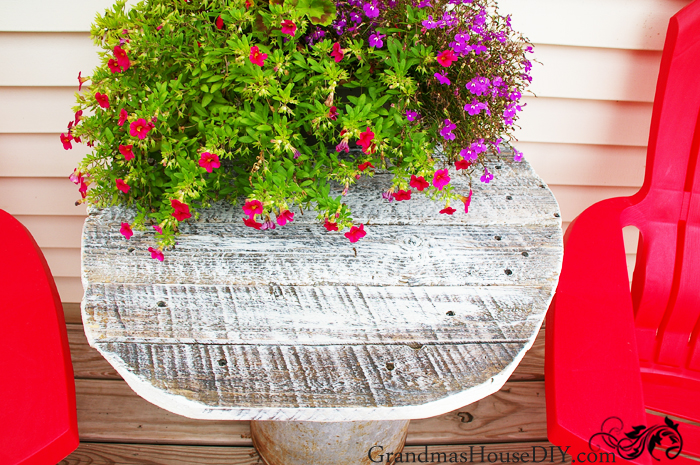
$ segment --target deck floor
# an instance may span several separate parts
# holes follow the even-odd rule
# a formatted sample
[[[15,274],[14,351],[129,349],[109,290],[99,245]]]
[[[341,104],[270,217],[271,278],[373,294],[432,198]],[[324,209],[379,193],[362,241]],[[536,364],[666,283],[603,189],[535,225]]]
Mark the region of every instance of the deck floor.
[[[64,465],[88,464],[95,465],[168,465],[172,464],[231,465],[263,464],[251,443],[249,422],[192,420],[160,409],[136,395],[97,351],[89,347],[84,336],[78,304],[64,304],[70,346],[76,382],[78,419],[81,443],[78,449],[60,463]],[[456,457],[458,462],[466,458],[473,463],[503,463],[514,452],[535,454],[536,461],[562,463],[561,453],[547,441],[544,388],[544,332],[542,328],[534,345],[509,380],[500,391],[473,404],[437,417],[411,421],[405,452],[414,452],[419,459],[427,456],[427,460],[415,463],[450,463],[450,457]],[[427,450],[427,455],[418,456]]]

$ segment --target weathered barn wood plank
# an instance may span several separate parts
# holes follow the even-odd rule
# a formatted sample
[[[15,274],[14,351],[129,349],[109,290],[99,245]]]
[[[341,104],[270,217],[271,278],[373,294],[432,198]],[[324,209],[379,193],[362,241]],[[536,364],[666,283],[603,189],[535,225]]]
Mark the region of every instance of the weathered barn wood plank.
[[[203,211],[198,221],[182,223],[177,245],[163,264],[135,251],[153,242],[145,233],[124,241],[115,230],[134,212],[121,208],[90,211],[83,232],[83,279],[86,289],[82,314],[89,343],[100,351],[139,395],[165,409],[196,419],[318,421],[415,419],[434,416],[471,403],[499,389],[533,343],[557,281],[561,259],[561,220],[555,199],[526,162],[514,163],[507,154],[491,155],[486,164],[499,175],[491,184],[474,186],[474,197],[469,214],[440,218],[438,203],[420,196],[409,202],[387,202],[378,199],[391,183],[387,173],[364,177],[344,200],[372,225],[362,243],[351,244],[340,234],[321,233],[309,223],[315,215],[309,211],[292,224],[267,233],[242,226],[240,206],[222,205]],[[453,187],[468,189],[467,179],[453,172]]]
[[[82,443],[78,449],[58,465],[150,465],[249,465],[263,465],[254,447],[222,447],[127,444]],[[402,462],[436,465],[440,463],[449,463],[452,454],[456,454],[454,463],[481,463],[483,454],[483,463],[513,463],[517,453],[518,460],[531,462],[533,458],[538,461],[550,462],[552,450],[555,454],[554,463],[571,463],[571,457],[567,455],[565,460],[561,461],[561,451],[546,440],[537,442],[490,444],[406,446],[402,453]],[[384,453],[384,464],[388,453]],[[548,456],[543,460],[545,450]]]
[[[77,379],[76,383],[79,429],[82,442],[113,442],[215,445],[252,445],[248,421],[194,420],[168,412],[153,405],[135,394],[122,380],[85,380]],[[506,438],[515,442],[544,441],[546,437],[544,383],[540,381],[509,382],[497,393],[473,404],[449,413],[432,418],[411,421],[407,445],[436,444],[452,444],[505,442]]]
[[[121,379],[116,371],[103,357],[97,350],[89,346],[81,324],[72,324],[68,323],[67,328],[75,379]],[[533,346],[526,354],[508,381],[529,380],[544,380],[544,327],[539,332]]]

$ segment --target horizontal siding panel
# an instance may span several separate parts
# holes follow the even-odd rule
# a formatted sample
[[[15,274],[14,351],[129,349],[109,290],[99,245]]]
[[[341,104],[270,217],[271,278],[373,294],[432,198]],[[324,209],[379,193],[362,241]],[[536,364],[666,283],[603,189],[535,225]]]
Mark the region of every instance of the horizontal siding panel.
[[[620,102],[592,100],[526,97],[522,100],[527,105],[519,121],[521,128],[514,133],[518,139],[527,142],[571,143],[646,146],[651,116],[652,103],[642,102]],[[74,89],[55,87],[25,88],[20,87],[0,88],[0,133],[64,133],[67,123],[74,117],[71,109],[75,103]]]
[[[523,101],[527,104],[517,124],[522,128],[515,131],[515,137],[524,142],[536,142],[582,144],[641,146],[646,146],[648,142],[649,127],[651,120],[652,104],[641,102],[621,102],[593,100],[524,97]]]
[[[54,278],[61,300],[61,302],[70,304],[73,303],[80,303],[83,296],[83,289],[81,281],[79,277],[56,277]],[[75,313],[74,310],[71,314],[71,321],[75,321]],[[71,306],[71,309],[75,310],[75,307]]]
[[[81,248],[81,237],[85,216],[15,216],[30,232],[39,246],[43,248]]]
[[[13,215],[28,215],[35,216],[39,215],[60,216],[86,216],[86,205],[75,206],[75,202],[80,199],[78,188],[67,179],[51,178],[0,178],[0,208]]]
[[[530,90],[539,97],[544,97],[653,102],[662,52],[548,45],[536,44],[534,56],[537,62],[533,63],[532,75],[533,79]]]
[[[534,43],[646,50],[662,50],[669,18],[683,7],[690,3],[691,0],[498,0],[499,9],[502,14],[511,14],[513,27],[524,34]]]
[[[7,177],[58,177],[67,179],[77,165],[91,150],[86,144],[73,143],[73,149],[65,150],[60,140],[60,133],[53,134],[0,134],[0,176]]]
[[[52,273],[53,277],[75,278],[79,278],[81,273],[81,248],[43,248],[42,251]]]
[[[99,48],[93,45],[88,33],[32,33],[0,32],[0,63],[21,63],[21,66],[6,66],[0,67],[0,86],[68,86],[78,88],[77,74],[82,71],[82,76],[89,76],[100,61],[97,52]]]
[[[0,31],[54,31],[58,32],[89,31],[97,12],[102,13],[113,4],[114,0],[24,0],[20,1],[4,0],[0,4]]]
[[[512,144],[524,153],[525,157],[537,173],[547,184],[566,185],[640,187],[643,181],[646,162],[646,147],[592,145],[582,144],[560,144],[521,142]]]
[[[559,204],[563,222],[570,222],[583,211],[590,206],[597,202],[608,198],[630,196],[637,192],[639,188],[629,187],[590,187],[559,185],[549,185]]]

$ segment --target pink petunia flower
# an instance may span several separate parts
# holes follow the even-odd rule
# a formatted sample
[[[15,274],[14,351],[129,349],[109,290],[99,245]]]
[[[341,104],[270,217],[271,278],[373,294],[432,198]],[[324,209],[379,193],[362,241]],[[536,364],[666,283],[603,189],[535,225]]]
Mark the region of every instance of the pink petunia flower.
[[[247,200],[242,208],[245,214],[251,217],[256,214],[262,214],[263,210],[262,203],[257,200]]]
[[[392,194],[392,196],[396,201],[409,200],[411,199],[411,195],[412,191],[410,189],[408,190],[399,190],[395,193]]]
[[[148,122],[144,118],[140,118],[130,124],[130,135],[133,137],[137,137],[141,140],[145,139],[149,131],[153,128],[153,124]]]
[[[117,60],[118,65],[125,71],[130,67],[130,61],[128,57],[127,52],[118,45],[113,48],[114,55]]]
[[[471,202],[472,196],[472,190],[470,189],[469,195],[465,197],[464,195],[462,198],[462,200],[464,204],[464,209],[465,213],[468,213],[468,210]]]
[[[175,199],[171,199],[171,205],[174,210],[172,216],[176,218],[177,221],[182,221],[191,217],[192,216],[189,209],[188,205],[179,201]]]
[[[331,222],[327,219],[329,218],[325,218],[325,221],[323,226],[330,232],[331,231],[338,231],[338,228],[337,223]]]
[[[89,80],[89,78],[83,78],[81,77],[81,73],[80,71],[78,75],[79,87],[79,91],[81,91],[82,87],[83,84]]]
[[[131,238],[133,235],[133,231],[131,227],[128,223],[122,221],[121,225],[120,232],[127,240]]]
[[[265,53],[261,52],[257,46],[252,46],[250,50],[250,56],[249,58],[252,63],[262,67],[264,66],[264,60],[269,56]]]
[[[471,166],[471,162],[468,161],[463,158],[461,159],[456,161],[455,164],[455,168],[458,170],[467,169]]]
[[[122,127],[127,120],[128,116],[128,114],[125,109],[122,108],[120,111],[120,116],[118,121],[118,125]]]
[[[259,230],[262,228],[263,224],[256,221],[252,218],[243,218],[244,224],[249,227],[251,227],[257,230]]]
[[[162,251],[158,249],[152,248],[154,247],[149,247],[148,250],[151,254],[151,258],[157,260],[161,262],[164,261],[164,255]]]
[[[77,168],[75,168],[73,173],[69,176],[69,180],[75,184],[78,185],[83,182],[83,178],[82,173],[77,171]]]
[[[163,231],[161,226],[159,225],[153,225],[153,227],[159,234],[163,234]]]
[[[337,107],[335,106],[331,106],[329,110],[328,117],[330,119],[334,121],[336,121],[338,116]]]
[[[212,173],[213,169],[220,168],[220,163],[219,158],[216,154],[212,154],[208,152],[202,152],[199,162],[199,166],[204,168],[208,173]]]
[[[63,148],[66,150],[72,149],[72,146],[71,141],[73,140],[73,136],[69,132],[67,135],[61,132],[60,139],[63,145]]]
[[[364,225],[360,223],[359,227],[353,226],[351,227],[350,231],[345,233],[344,236],[349,239],[350,242],[353,243],[357,242],[360,239],[366,236],[366,232],[364,230]]]
[[[75,113],[74,120],[74,125],[78,126],[76,125],[80,122],[81,118],[82,120],[83,110],[79,110]]]
[[[360,171],[363,171],[370,167],[373,168],[375,168],[374,167],[371,162],[367,161],[369,162],[365,162],[357,166]]]
[[[107,95],[98,92],[94,95],[100,107],[106,109],[110,108],[109,99]]]
[[[122,69],[118,64],[117,60],[114,58],[110,58],[108,62],[108,66],[110,70],[113,74],[122,72]]]
[[[441,66],[445,67],[449,67],[453,62],[457,60],[457,57],[452,49],[447,49],[437,55],[436,59]]]
[[[133,145],[121,145],[120,143],[119,148],[120,153],[124,156],[125,160],[128,161],[134,158],[135,156],[133,152]]]
[[[446,207],[438,212],[441,214],[445,214],[452,215],[457,210],[451,207],[447,206]]]
[[[333,44],[333,46],[332,51],[330,55],[331,55],[336,63],[338,63],[342,60],[344,56],[344,52],[338,42],[337,42]]]
[[[216,28],[220,30],[223,29],[224,25],[224,22],[221,16],[218,16],[215,22],[215,24]]]
[[[127,194],[131,187],[126,182],[121,179],[117,179],[116,181],[116,185],[119,190]]]
[[[287,210],[280,212],[280,213],[277,217],[277,222],[280,226],[284,226],[288,222],[292,222],[295,214],[288,210]]]
[[[434,175],[433,181],[433,185],[439,190],[441,190],[449,183],[451,179],[448,174],[448,169],[443,169],[441,170],[437,170]]]
[[[344,152],[349,153],[349,149],[348,140],[342,140],[336,147],[336,151],[339,152],[346,151]]]
[[[281,23],[281,31],[283,34],[287,34],[293,36],[294,36],[297,28],[296,24],[291,20],[283,20]]]
[[[423,191],[425,189],[429,187],[429,183],[425,180],[423,176],[418,176],[412,175],[409,184],[411,187],[415,188],[419,191]]]
[[[370,150],[372,143],[372,141],[375,135],[371,130],[369,126],[368,126],[365,132],[360,133],[360,138],[358,142],[357,141],[358,145],[362,146],[363,153],[371,153]]]

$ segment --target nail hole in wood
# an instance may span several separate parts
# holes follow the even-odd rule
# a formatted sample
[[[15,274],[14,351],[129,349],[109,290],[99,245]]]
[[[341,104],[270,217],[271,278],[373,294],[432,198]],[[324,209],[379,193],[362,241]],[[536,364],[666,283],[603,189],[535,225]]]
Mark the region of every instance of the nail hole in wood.
[[[509,195],[507,196],[506,197],[507,200],[511,200],[514,198],[510,195]]]
[[[513,272],[509,269],[505,269],[504,271],[506,275],[512,275]]]
[[[218,360],[218,362],[219,366],[223,366],[222,367],[227,365],[227,361],[225,359],[222,359]]]
[[[560,214],[558,213],[554,213],[554,217],[555,217],[559,218],[560,216]]]
[[[423,345],[419,343],[413,342],[406,345],[409,345],[407,346],[414,350],[418,350],[422,349]]]
[[[131,247],[129,249],[128,247],[128,252],[131,253],[135,251],[135,248]]]
[[[529,253],[527,252],[522,252],[522,256],[527,257],[529,257]]]
[[[387,370],[391,371],[394,370],[395,366],[393,362],[387,362],[386,365]]]
[[[496,237],[495,235],[495,238],[497,241],[501,241],[502,237],[497,235]]]
[[[449,311],[445,313],[447,314],[445,315],[451,316],[455,316],[455,312],[453,311]]]
[[[497,165],[496,164],[495,169],[499,169],[500,170],[501,169],[501,165]]]
[[[542,188],[545,188],[545,185],[542,184],[538,187]]]
[[[158,307],[166,307],[166,303],[163,301],[158,301],[157,304]]]

